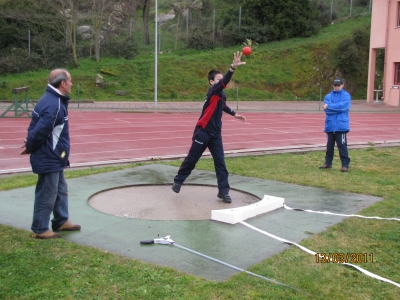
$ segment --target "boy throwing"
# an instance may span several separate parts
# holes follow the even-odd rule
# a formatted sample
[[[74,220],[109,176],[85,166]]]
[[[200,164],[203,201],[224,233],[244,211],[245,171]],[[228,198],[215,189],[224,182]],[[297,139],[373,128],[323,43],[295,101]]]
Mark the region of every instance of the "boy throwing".
[[[218,185],[218,192],[217,197],[226,203],[231,203],[231,198],[229,194],[230,187],[228,181],[228,172],[225,163],[223,146],[221,133],[222,123],[222,112],[227,113],[244,122],[246,120],[244,116],[238,114],[226,105],[226,96],[223,90],[230,81],[234,72],[237,67],[247,63],[241,61],[242,54],[238,50],[234,55],[233,61],[228,72],[224,75],[218,70],[211,70],[208,75],[208,81],[211,86],[208,91],[201,115],[195,127],[192,139],[192,144],[188,154],[181,166],[177,174],[174,178],[174,183],[171,189],[178,194],[182,184],[191,173],[204,151],[208,148],[214,160],[214,163]]]

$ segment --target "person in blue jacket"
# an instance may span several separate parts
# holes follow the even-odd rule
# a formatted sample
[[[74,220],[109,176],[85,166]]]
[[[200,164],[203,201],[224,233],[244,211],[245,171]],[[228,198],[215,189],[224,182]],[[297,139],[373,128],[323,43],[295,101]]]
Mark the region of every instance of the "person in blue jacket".
[[[68,107],[69,99],[68,95],[71,90],[72,83],[70,74],[65,69],[56,69],[50,72],[46,91],[37,103],[32,113],[32,119],[28,128],[28,134],[21,154],[30,154],[30,162],[34,173],[38,174],[38,179],[35,192],[35,197],[33,219],[31,227],[32,232],[32,237],[42,239],[60,238],[61,236],[53,231],[72,230],[80,230],[82,226],[74,224],[69,221],[68,204],[68,192],[67,185],[64,175],[64,169],[69,166],[70,142],[68,123]],[[52,226],[52,232],[49,228],[49,225],[51,213],[53,213]]]
[[[229,194],[230,187],[228,181],[228,174],[224,158],[224,153],[221,133],[222,123],[222,113],[225,112],[244,122],[246,120],[244,116],[238,114],[226,105],[226,96],[223,90],[230,81],[236,67],[246,63],[241,61],[242,53],[235,51],[233,62],[230,66],[230,68],[224,76],[217,70],[211,70],[208,75],[208,81],[211,86],[208,91],[201,115],[195,127],[192,139],[192,144],[188,154],[181,165],[177,175],[174,178],[174,183],[171,190],[179,194],[182,185],[185,180],[191,173],[204,151],[208,148],[214,160],[214,165],[216,173],[218,185],[218,192],[217,197],[226,203],[231,203],[231,198]]]
[[[342,167],[341,168],[341,172],[348,172],[350,162],[350,158],[348,155],[347,138],[347,134],[350,130],[349,119],[349,110],[351,106],[351,96],[344,88],[344,83],[342,78],[336,78],[333,83],[333,91],[326,95],[324,101],[324,108],[326,116],[325,123],[325,131],[327,135],[327,147],[325,159],[325,163],[318,168],[323,169],[328,169],[332,168],[332,163],[334,155],[334,151],[335,141],[338,148]]]

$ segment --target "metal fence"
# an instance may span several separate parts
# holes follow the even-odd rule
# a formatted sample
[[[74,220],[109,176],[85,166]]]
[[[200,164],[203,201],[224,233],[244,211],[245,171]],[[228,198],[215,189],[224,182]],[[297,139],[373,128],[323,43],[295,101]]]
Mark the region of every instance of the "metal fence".
[[[209,1],[211,6],[206,9],[200,5],[200,1],[188,1],[179,3],[173,0],[158,0],[158,27],[157,29],[158,51],[172,51],[187,48],[190,41],[197,36],[200,39],[205,35],[208,41],[213,43],[223,35],[227,25],[233,28],[240,30],[244,18],[248,17],[240,4],[240,0],[236,6],[230,3],[229,8],[221,8],[221,5],[217,7],[214,0]],[[136,16],[132,19],[126,18],[120,22],[117,29],[107,28],[105,21],[99,41],[92,41],[92,47],[95,42],[100,44],[104,53],[111,53],[106,49],[110,45],[105,42],[116,35],[127,36],[131,36],[137,48],[144,52],[149,51],[153,51],[155,39],[154,12],[151,18],[151,23],[149,27],[150,45],[144,45],[143,41],[144,29],[143,22],[141,16],[141,11],[137,11]],[[319,9],[324,17],[330,22],[346,18],[369,13],[372,7],[372,0],[323,0],[318,3]],[[78,35],[78,51],[81,57],[87,56],[89,52],[90,43],[84,39],[84,35]],[[28,30],[27,35],[27,48],[29,55],[31,54],[32,42],[35,32]],[[77,24],[77,27],[83,26],[91,24]],[[202,43],[208,42],[203,40]]]

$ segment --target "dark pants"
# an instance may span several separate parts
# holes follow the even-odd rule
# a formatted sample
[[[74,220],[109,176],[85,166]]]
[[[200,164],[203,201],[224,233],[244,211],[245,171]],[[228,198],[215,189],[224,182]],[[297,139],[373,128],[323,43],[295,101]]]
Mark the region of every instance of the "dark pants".
[[[348,169],[350,162],[350,157],[348,156],[347,139],[347,133],[345,132],[327,132],[327,147],[325,159],[325,164],[330,165],[332,165],[333,157],[334,157],[334,153],[335,141],[339,151],[339,155],[342,165],[342,167],[347,167]]]
[[[52,229],[55,230],[62,226],[69,218],[68,209],[68,190],[67,183],[64,177],[64,171],[44,174],[39,174],[35,192],[35,198],[33,220],[31,228],[33,232],[40,234],[49,230],[49,224],[51,215],[53,212]]]
[[[182,184],[191,173],[204,151],[208,148],[214,160],[214,166],[215,168],[219,191],[228,195],[230,187],[228,181],[228,172],[225,164],[222,138],[220,134],[215,135],[211,135],[200,127],[196,127],[192,140],[193,141],[191,147],[187,156],[183,162],[177,174],[174,179],[174,183]]]

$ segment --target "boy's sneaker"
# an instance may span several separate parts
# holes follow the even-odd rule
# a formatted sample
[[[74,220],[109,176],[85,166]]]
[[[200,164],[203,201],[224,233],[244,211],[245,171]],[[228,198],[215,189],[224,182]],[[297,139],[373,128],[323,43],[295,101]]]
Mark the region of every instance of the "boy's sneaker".
[[[227,194],[223,194],[222,192],[219,192],[217,196],[219,198],[223,200],[223,202],[227,203],[231,203],[232,201],[231,197]]]
[[[325,163],[323,165],[318,168],[321,169],[328,169],[332,168],[332,165],[329,165]]]
[[[175,183],[174,183],[172,187],[172,189],[175,193],[179,193],[181,188],[181,184]]]

